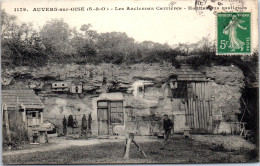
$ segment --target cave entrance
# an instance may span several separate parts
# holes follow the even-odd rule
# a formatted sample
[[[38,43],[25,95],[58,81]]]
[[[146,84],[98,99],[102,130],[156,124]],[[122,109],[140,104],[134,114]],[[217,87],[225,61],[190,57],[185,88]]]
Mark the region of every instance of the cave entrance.
[[[258,100],[259,102],[259,95],[258,97],[259,91],[258,85],[253,87],[245,87],[242,91],[242,95],[240,99],[241,107],[241,114],[238,114],[238,117],[239,121],[244,122],[246,123],[245,128],[248,132],[249,130],[250,135],[249,139],[254,143],[259,143],[257,142],[259,135],[259,115],[258,111],[259,109],[259,105]]]
[[[257,87],[250,87],[252,88],[245,87],[242,92],[242,96],[240,100],[241,102],[241,114],[238,115],[239,120],[247,123],[246,128],[246,130],[249,130],[258,131],[259,126],[258,123],[259,118],[258,113],[259,104],[258,103],[259,98],[258,97],[259,88]]]

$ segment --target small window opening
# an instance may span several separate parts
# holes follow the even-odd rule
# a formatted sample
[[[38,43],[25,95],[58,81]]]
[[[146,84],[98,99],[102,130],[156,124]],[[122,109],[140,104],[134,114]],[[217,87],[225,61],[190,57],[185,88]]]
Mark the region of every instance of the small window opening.
[[[188,94],[187,86],[187,82],[177,82],[177,87],[176,85],[174,89],[172,89],[172,98],[187,98],[187,92]]]
[[[139,92],[143,92],[143,87],[139,87]]]
[[[36,117],[36,112],[32,112],[32,117]]]
[[[102,80],[103,84],[105,84],[107,83],[107,77],[103,77],[103,82]]]

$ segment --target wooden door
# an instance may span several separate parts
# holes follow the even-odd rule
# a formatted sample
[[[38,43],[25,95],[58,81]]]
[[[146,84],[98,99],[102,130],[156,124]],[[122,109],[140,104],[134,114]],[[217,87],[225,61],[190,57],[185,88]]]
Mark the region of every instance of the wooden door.
[[[210,118],[212,115],[212,102],[210,101],[202,101],[190,99],[188,99],[185,103],[185,108],[186,122],[191,129],[192,132],[195,133],[200,133],[211,132],[211,124],[212,126],[211,118]]]
[[[189,126],[191,128],[191,132],[196,133],[211,133],[212,131],[212,99],[213,91],[211,87],[211,83],[209,82],[204,82],[200,83],[192,83],[188,84],[188,98],[184,104],[186,118],[186,122]]]
[[[108,114],[108,108],[98,108],[98,134],[101,135],[109,135],[109,129]]]

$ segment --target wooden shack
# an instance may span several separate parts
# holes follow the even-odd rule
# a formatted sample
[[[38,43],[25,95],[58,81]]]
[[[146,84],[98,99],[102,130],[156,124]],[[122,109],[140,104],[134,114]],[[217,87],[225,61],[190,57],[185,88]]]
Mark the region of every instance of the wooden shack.
[[[169,84],[170,89],[169,93],[169,97],[173,100],[181,100],[182,106],[185,112],[185,120],[188,125],[193,133],[212,133],[212,126],[213,120],[217,116],[221,119],[221,116],[218,115],[213,115],[212,107],[212,103],[214,99],[214,92],[212,89],[212,85],[213,81],[205,77],[205,75],[199,71],[194,70],[191,66],[184,65],[179,69],[177,69],[171,77]]]
[[[47,129],[43,128],[41,125],[43,122],[43,116],[42,111],[43,113],[44,106],[39,97],[35,95],[34,91],[32,90],[16,89],[18,90],[2,90],[2,112],[4,117],[4,123],[6,127],[7,132],[10,138],[9,132],[17,132],[11,130],[15,127],[10,127],[12,126],[22,126],[27,130],[29,137],[30,142],[41,143],[45,143],[47,140]]]

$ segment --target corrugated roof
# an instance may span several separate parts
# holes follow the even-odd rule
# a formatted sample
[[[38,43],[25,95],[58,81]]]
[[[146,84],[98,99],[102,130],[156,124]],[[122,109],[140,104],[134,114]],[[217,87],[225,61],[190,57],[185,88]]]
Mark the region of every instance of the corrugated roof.
[[[23,105],[24,105],[26,109],[43,109],[44,107],[43,103],[42,102],[39,97],[35,94],[33,90],[14,89],[12,90],[2,90],[2,105],[4,105],[4,104],[8,107],[16,107],[22,104]]]
[[[187,65],[182,65],[179,69],[175,69],[177,70],[173,73],[176,75],[177,75],[177,80],[180,81],[207,81],[206,77],[202,72],[194,70],[192,67],[193,66]]]

